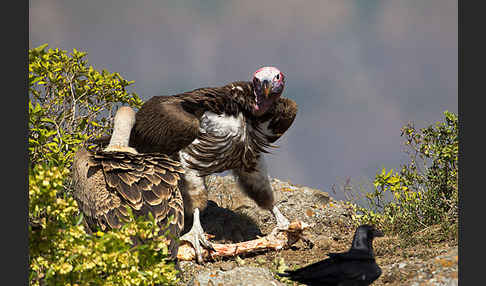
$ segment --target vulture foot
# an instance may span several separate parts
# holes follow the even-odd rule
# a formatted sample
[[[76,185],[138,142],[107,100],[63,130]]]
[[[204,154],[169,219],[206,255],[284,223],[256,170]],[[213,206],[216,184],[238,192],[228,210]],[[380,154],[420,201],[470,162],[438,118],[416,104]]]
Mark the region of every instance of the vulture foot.
[[[215,251],[212,245],[207,239],[203,229],[200,222],[199,214],[199,210],[197,207],[194,211],[193,221],[193,225],[190,231],[179,238],[190,243],[191,243],[195,251],[196,255],[196,259],[197,263],[201,264],[203,263],[202,254],[202,245],[209,250]]]
[[[277,223],[277,229],[280,230],[288,230],[289,228],[290,223],[288,219],[283,215],[277,207],[276,204],[272,209],[271,211],[275,218]]]

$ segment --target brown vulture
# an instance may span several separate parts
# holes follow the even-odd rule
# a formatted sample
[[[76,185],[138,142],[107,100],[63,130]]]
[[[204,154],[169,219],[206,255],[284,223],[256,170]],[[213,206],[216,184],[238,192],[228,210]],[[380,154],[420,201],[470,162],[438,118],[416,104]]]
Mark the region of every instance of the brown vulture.
[[[135,124],[130,135],[129,145],[141,153],[164,154],[181,163],[185,171],[182,182],[181,189],[184,205],[184,215],[188,226],[192,219],[192,229],[180,239],[191,242],[195,249],[198,262],[202,262],[201,253],[201,243],[206,247],[212,249],[211,245],[206,239],[199,218],[199,210],[206,207],[208,199],[204,176],[215,173],[232,170],[242,190],[261,207],[272,212],[280,229],[287,229],[289,222],[276,207],[272,188],[269,180],[263,153],[268,153],[268,149],[293,124],[297,111],[297,104],[290,99],[281,97],[285,83],[285,75],[274,67],[262,67],[255,72],[251,81],[236,81],[220,87],[201,88],[171,96],[156,96],[146,101],[136,115]]]
[[[272,188],[269,181],[264,158],[262,153],[268,153],[268,148],[293,124],[297,111],[297,105],[293,100],[281,97],[285,83],[285,75],[274,67],[262,67],[254,73],[251,81],[236,81],[220,87],[201,88],[171,96],[155,96],[146,101],[136,115],[136,121],[130,136],[130,146],[136,148],[137,152],[166,154],[175,160],[180,161],[185,171],[181,192],[184,202],[185,217],[193,221],[192,229],[181,238],[190,241],[196,249],[197,261],[202,263],[200,243],[211,249],[211,244],[206,240],[199,219],[199,209],[204,209],[208,201],[204,177],[210,174],[232,170],[242,190],[261,207],[272,212],[280,229],[287,229],[289,222],[276,207]]]
[[[183,201],[179,186],[184,170],[180,163],[163,154],[138,153],[136,149],[128,146],[131,131],[135,121],[135,111],[128,107],[120,107],[115,116],[113,132],[108,146],[104,149],[96,151],[90,151],[82,147],[76,152],[73,164],[74,196],[84,216],[84,220],[89,233],[98,229],[107,230],[120,227],[129,219],[127,208],[131,208],[135,216],[146,215],[150,212],[161,228],[161,232],[165,232],[169,217],[173,217],[168,229],[174,237],[170,238],[169,249],[173,258],[177,258],[177,240],[183,228],[184,218]]]

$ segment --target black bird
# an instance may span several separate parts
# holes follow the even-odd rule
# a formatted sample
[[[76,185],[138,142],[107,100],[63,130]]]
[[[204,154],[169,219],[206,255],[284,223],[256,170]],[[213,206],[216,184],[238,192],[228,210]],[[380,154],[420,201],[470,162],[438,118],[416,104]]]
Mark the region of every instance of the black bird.
[[[373,237],[383,237],[384,233],[370,225],[360,225],[357,229],[354,235],[351,247],[349,251],[341,253],[329,253],[330,258],[320,261],[296,270],[286,270],[285,273],[278,273],[279,276],[288,277],[292,280],[308,285],[334,285],[338,286],[365,285],[369,285],[379,278],[382,272],[380,268],[375,261],[372,245]]]

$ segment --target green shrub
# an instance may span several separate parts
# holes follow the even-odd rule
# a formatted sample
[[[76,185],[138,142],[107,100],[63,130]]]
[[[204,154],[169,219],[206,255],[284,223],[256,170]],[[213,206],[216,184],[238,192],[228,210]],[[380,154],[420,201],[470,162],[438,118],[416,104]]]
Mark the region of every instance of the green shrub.
[[[32,169],[29,175],[29,218],[32,223],[29,227],[29,256],[30,264],[29,279],[31,285],[151,285],[155,283],[169,284],[177,282],[175,269],[173,263],[168,261],[168,248],[163,236],[158,236],[159,229],[153,218],[149,220],[142,218],[135,219],[125,225],[119,230],[90,234],[86,233],[82,224],[82,215],[78,214],[77,204],[74,199],[62,191],[64,181],[70,174],[67,168],[48,167],[39,164]],[[145,243],[134,246],[133,237]]]
[[[127,104],[133,107],[140,107],[142,102],[136,93],[127,93],[126,87],[133,83],[124,79],[117,73],[109,73],[104,70],[100,73],[91,66],[87,66],[86,53],[75,50],[69,54],[65,51],[57,49],[50,49],[46,50],[47,44],[29,50],[29,152],[30,166],[40,163],[47,163],[59,166],[69,166],[77,146],[91,137],[97,137],[107,133],[112,125],[112,120],[116,109],[116,105]]]
[[[131,215],[132,220],[120,229],[106,232],[86,233],[82,221],[82,217],[70,190],[72,158],[77,148],[89,138],[109,133],[117,104],[126,104],[136,108],[141,106],[142,102],[135,93],[127,93],[125,88],[132,83],[125,80],[118,73],[96,72],[85,60],[86,53],[74,51],[68,55],[65,51],[48,49],[45,45],[29,50],[29,255],[29,280],[31,285],[134,285],[173,284],[177,281],[174,263],[170,262],[165,237],[156,235],[159,229],[153,218],[135,218]],[[136,244],[132,241],[144,241],[144,244]]]
[[[457,239],[458,209],[458,164],[458,120],[455,114],[445,111],[445,121],[416,131],[411,122],[402,128],[402,134],[406,139],[405,145],[410,159],[408,164],[402,165],[399,172],[381,170],[375,177],[373,190],[364,195],[370,207],[358,207],[359,214],[356,218],[359,223],[373,223],[392,234],[397,234],[404,238],[413,240],[413,234],[433,226],[440,226],[439,233],[434,234],[441,239]],[[387,200],[387,195],[392,198]]]

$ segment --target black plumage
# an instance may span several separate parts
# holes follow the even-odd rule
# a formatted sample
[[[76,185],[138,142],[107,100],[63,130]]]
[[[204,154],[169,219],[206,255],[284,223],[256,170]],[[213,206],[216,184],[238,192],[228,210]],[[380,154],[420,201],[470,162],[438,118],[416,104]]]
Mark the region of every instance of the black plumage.
[[[369,285],[379,278],[382,272],[380,267],[376,263],[373,251],[372,242],[375,237],[383,236],[383,232],[369,225],[361,225],[356,230],[350,250],[342,253],[329,253],[329,258],[295,270],[287,270],[286,273],[278,273],[279,276],[288,277],[292,280],[308,285],[334,285],[338,286],[365,285]]]

